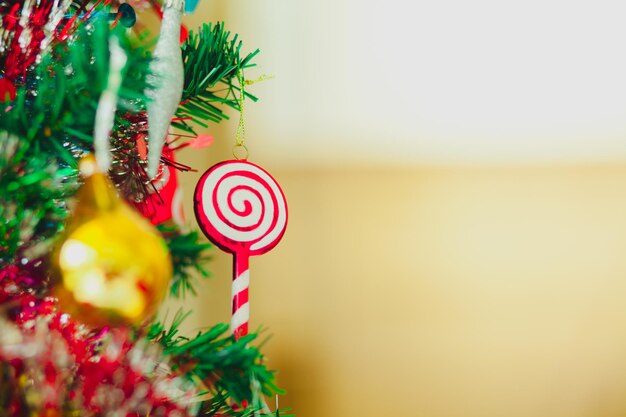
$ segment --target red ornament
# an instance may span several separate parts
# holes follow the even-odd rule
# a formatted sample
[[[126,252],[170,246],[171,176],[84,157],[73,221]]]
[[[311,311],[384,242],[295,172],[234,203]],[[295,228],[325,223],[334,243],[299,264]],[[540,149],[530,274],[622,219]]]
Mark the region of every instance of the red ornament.
[[[148,188],[149,194],[143,202],[135,204],[139,211],[155,225],[163,223],[172,219],[177,224],[182,226],[184,221],[182,190],[178,182],[178,175],[177,170],[173,164],[165,164],[164,162],[156,178],[152,180]],[[174,152],[166,146],[163,150],[163,159],[175,163]],[[138,146],[140,142],[138,139]]]
[[[287,203],[283,192],[278,184],[270,174],[259,166],[243,160],[231,160],[216,164],[203,174],[195,189],[194,204],[195,213],[201,229],[208,238],[223,250],[234,255],[233,287],[233,315],[230,327],[237,338],[247,334],[249,318],[248,289],[249,285],[249,257],[266,253],[278,244],[285,232],[288,216]]]
[[[11,101],[16,98],[16,88],[12,82],[5,78],[0,78],[0,102]]]

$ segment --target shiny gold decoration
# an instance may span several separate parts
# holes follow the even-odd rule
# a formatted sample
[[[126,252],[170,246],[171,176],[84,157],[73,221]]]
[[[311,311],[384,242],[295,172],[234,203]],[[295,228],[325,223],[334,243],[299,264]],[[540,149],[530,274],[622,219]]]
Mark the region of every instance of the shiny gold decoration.
[[[53,254],[53,274],[54,284],[53,293],[58,297],[62,309],[85,323],[96,327],[138,324],[153,315],[166,293],[172,273],[171,259],[164,240],[149,222],[120,199],[106,175],[98,170],[95,160],[91,155],[81,160],[80,169],[85,180],[78,192],[75,206],[61,242]]]

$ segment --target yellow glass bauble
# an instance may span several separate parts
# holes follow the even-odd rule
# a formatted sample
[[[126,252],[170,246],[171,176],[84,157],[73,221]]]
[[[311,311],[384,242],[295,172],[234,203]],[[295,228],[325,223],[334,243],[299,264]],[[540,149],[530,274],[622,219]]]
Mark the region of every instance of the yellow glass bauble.
[[[99,171],[94,158],[89,156],[81,161],[80,170],[85,182],[78,191],[75,207],[60,243],[53,254],[53,294],[58,297],[61,309],[85,323],[95,327],[139,324],[153,315],[167,292],[172,274],[171,258],[164,240],[151,224],[121,199],[105,174]]]

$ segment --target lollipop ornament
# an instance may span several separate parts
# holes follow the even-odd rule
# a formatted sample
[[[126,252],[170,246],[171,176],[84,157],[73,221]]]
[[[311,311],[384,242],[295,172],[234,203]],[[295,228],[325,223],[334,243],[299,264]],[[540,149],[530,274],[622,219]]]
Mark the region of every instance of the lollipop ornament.
[[[249,258],[267,252],[277,245],[284,234],[286,228],[288,215],[285,197],[279,185],[269,173],[257,165],[244,160],[230,160],[216,164],[203,174],[195,189],[194,198],[194,206],[197,219],[201,229],[212,242],[225,251],[233,254],[232,313],[231,329],[237,339],[247,334],[249,324]]]
[[[266,253],[278,244],[285,232],[288,215],[286,199],[282,190],[274,178],[261,167],[247,161],[248,149],[245,144],[244,103],[245,98],[243,73],[239,68],[237,75],[240,87],[239,107],[240,118],[233,150],[234,160],[228,160],[217,164],[210,168],[201,176],[194,193],[194,209],[200,228],[211,241],[223,250],[233,255],[232,310],[231,330],[237,339],[248,334],[250,312],[249,303],[249,286],[250,282],[249,257]]]

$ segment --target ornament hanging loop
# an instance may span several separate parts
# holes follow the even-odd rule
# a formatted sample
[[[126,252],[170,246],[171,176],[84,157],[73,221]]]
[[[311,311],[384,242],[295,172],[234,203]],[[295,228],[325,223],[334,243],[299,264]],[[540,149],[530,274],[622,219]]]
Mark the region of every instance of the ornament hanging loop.
[[[249,151],[246,145],[242,144],[235,144],[232,149],[232,153],[234,158],[237,160],[247,160],[249,155]]]

